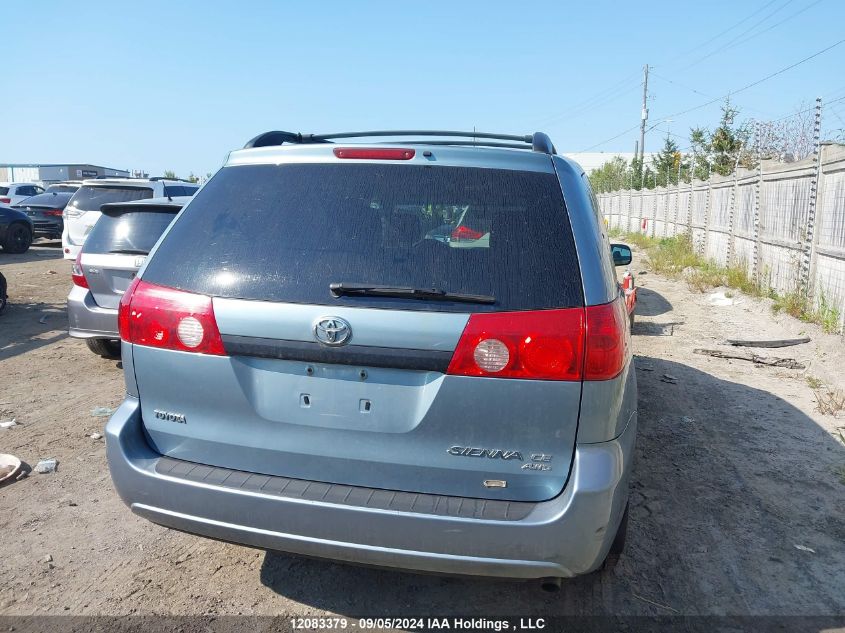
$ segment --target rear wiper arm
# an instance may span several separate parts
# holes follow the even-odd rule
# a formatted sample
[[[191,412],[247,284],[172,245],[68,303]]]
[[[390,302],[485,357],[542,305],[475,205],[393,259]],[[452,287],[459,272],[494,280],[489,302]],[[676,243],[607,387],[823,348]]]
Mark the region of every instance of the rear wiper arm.
[[[492,304],[496,301],[495,297],[488,295],[479,295],[449,292],[435,288],[421,288],[388,286],[340,282],[330,283],[330,291],[336,297],[344,295],[377,296],[430,300],[438,300],[473,303]]]
[[[108,252],[112,254],[148,255],[150,251],[139,249],[113,249]]]

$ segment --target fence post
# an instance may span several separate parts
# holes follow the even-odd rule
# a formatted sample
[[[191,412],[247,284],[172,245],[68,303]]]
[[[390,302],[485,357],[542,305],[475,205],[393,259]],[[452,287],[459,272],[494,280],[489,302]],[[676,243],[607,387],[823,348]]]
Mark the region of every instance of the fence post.
[[[708,250],[710,239],[710,224],[711,212],[712,190],[712,172],[708,175],[707,190],[707,194],[705,200],[705,212],[703,249],[702,256],[706,259],[708,259]]]
[[[654,194],[652,196],[653,201],[652,208],[652,214],[651,235],[652,239],[656,237],[656,230],[657,208],[657,188],[655,184]]]
[[[813,159],[814,165],[813,174],[810,185],[810,198],[808,208],[807,234],[805,238],[805,249],[802,260],[802,287],[807,297],[812,301],[811,308],[814,304],[815,299],[814,292],[814,276],[817,271],[817,248],[819,231],[817,229],[819,189],[822,173],[821,169],[822,163],[820,140],[822,98],[817,96],[815,108],[814,131],[814,144]]]
[[[761,272],[759,263],[760,259],[760,216],[761,200],[763,189],[763,181],[762,148],[760,138],[761,131],[759,122],[755,122],[755,133],[757,148],[758,172],[758,176],[754,192],[754,201],[753,232],[754,242],[752,260],[752,278],[757,286],[761,287]]]
[[[731,197],[729,203],[729,237],[726,256],[726,267],[731,268],[733,261],[735,246],[735,229],[736,203],[738,184],[738,167],[734,172],[735,177],[734,184],[731,191]]]

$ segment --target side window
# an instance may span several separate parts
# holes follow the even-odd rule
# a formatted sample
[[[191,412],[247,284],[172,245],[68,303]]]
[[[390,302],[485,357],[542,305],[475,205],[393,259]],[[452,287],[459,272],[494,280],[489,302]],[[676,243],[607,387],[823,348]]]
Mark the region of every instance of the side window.
[[[32,196],[36,194],[35,187],[26,185],[28,186],[19,186],[17,189],[17,195]]]
[[[194,186],[185,186],[183,187],[182,187],[184,196],[192,196],[198,191],[198,187]]]
[[[39,186],[35,186],[34,188],[35,192],[34,196],[35,195],[46,192],[44,188]]]
[[[164,191],[164,195],[170,197],[174,197],[186,195],[183,192],[184,188],[180,186],[171,185],[169,186],[165,186]]]

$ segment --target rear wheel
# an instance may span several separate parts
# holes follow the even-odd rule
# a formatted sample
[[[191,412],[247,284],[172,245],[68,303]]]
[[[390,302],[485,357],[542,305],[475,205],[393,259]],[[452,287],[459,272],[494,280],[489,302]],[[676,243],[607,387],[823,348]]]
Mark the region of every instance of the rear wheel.
[[[27,225],[20,223],[15,223],[8,227],[5,240],[3,244],[4,250],[9,253],[18,254],[26,252],[32,243],[32,233]]]
[[[105,358],[114,359],[119,359],[121,355],[120,344],[120,340],[115,340],[90,338],[86,339],[86,343],[90,350],[96,354]]]

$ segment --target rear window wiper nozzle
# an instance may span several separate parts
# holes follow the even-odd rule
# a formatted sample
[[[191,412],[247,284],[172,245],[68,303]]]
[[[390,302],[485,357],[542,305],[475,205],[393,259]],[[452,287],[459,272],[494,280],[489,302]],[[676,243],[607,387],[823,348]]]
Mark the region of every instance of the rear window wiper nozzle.
[[[454,293],[435,288],[421,288],[339,282],[329,284],[330,290],[333,296],[338,297],[344,295],[379,296],[418,299],[424,299],[487,304],[495,303],[495,297],[488,295],[480,295],[460,293]]]

